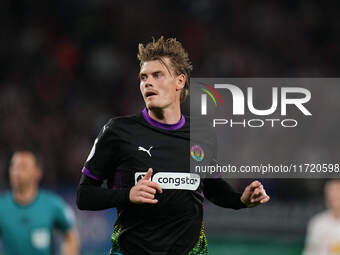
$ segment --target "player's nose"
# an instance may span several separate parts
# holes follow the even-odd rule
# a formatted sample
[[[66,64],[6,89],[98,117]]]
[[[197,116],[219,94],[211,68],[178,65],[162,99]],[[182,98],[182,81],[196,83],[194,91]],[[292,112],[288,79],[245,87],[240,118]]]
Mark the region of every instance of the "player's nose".
[[[152,83],[148,81],[145,83],[145,88],[152,87],[153,87]]]

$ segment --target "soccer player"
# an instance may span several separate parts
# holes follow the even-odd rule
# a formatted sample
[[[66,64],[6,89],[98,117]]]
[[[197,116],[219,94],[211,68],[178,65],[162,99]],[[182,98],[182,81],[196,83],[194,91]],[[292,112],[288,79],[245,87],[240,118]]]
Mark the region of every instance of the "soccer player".
[[[164,39],[162,36],[159,40],[150,42],[145,46],[140,43],[138,56],[140,63],[140,90],[146,106],[140,114],[111,119],[103,128],[96,140],[84,166],[77,194],[78,208],[86,210],[100,210],[114,207],[118,209],[118,218],[113,229],[111,254],[136,255],[188,255],[208,254],[202,219],[204,197],[222,207],[238,209],[266,203],[269,199],[261,183],[256,181],[247,186],[242,195],[236,192],[222,179],[200,179],[190,174],[190,147],[189,118],[181,114],[180,103],[184,101],[188,94],[190,73],[192,69],[187,53],[179,42],[174,38]],[[102,187],[103,180],[107,181],[107,189]],[[203,160],[212,160],[210,153]]]
[[[307,232],[305,249],[303,255],[340,255],[340,180],[336,179],[328,182],[325,187],[325,191],[326,203],[328,208],[327,210],[316,215],[311,219],[308,225]]]
[[[10,166],[9,173],[12,191],[4,194],[0,197],[0,237],[3,243],[4,249],[4,253],[8,255],[37,255],[35,254],[47,255],[52,253],[52,234],[54,229],[62,230],[63,235],[63,254],[68,255],[74,255],[78,254],[78,239],[77,234],[74,228],[74,215],[72,210],[65,203],[61,198],[51,193],[38,188],[38,183],[42,176],[42,172],[40,163],[32,152],[28,151],[19,151],[13,154]]]

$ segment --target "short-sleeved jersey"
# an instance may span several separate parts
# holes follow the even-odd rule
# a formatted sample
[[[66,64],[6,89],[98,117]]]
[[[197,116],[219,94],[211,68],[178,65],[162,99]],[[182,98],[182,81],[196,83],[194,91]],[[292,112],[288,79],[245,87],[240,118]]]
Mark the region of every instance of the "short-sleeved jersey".
[[[74,214],[71,208],[59,197],[47,191],[40,190],[33,202],[27,205],[21,205],[17,203],[10,192],[7,192],[0,197],[0,237],[2,241],[5,254],[10,255],[39,255],[47,255],[52,253],[52,234],[54,229],[58,229],[64,232],[70,229],[74,223]]]
[[[164,189],[162,194],[156,194],[157,204],[143,204],[139,205],[130,203],[122,208],[118,208],[119,214],[112,237],[113,246],[110,254],[155,254],[159,255],[203,254],[207,253],[206,242],[202,226],[203,208],[202,183],[197,176],[191,178],[190,171],[190,163],[193,159],[190,155],[190,148],[195,145],[190,144],[189,120],[183,116],[179,122],[172,125],[162,124],[151,119],[145,109],[140,115],[136,115],[111,119],[104,127],[97,138],[83,169],[83,173],[92,178],[103,180],[107,179],[109,188],[132,188],[149,168],[153,168],[153,182],[157,176],[157,181],[170,188]],[[206,147],[208,145],[200,145],[205,154],[203,159],[209,161],[213,158],[213,149]]]

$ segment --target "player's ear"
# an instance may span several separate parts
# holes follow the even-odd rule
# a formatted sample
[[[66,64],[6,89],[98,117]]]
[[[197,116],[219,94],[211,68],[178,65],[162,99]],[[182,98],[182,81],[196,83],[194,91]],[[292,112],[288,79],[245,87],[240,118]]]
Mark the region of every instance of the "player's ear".
[[[186,77],[183,73],[181,74],[178,76],[177,75],[176,81],[177,79],[176,86],[176,90],[180,90],[184,88],[185,86],[186,81]]]

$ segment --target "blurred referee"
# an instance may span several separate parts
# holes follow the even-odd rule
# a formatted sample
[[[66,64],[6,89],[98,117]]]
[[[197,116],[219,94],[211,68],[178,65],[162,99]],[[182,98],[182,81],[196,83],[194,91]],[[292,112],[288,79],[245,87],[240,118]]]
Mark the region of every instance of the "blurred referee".
[[[202,222],[204,197],[221,207],[237,209],[251,207],[268,202],[269,198],[260,182],[255,181],[248,185],[242,194],[233,191],[230,185],[222,179],[199,179],[190,173],[190,135],[189,118],[182,115],[180,105],[187,97],[189,88],[189,79],[192,68],[188,55],[179,41],[173,38],[166,39],[162,37],[145,45],[139,44],[138,58],[140,62],[140,90],[146,106],[140,114],[111,119],[102,129],[96,140],[84,166],[77,194],[77,206],[83,210],[99,210],[116,207],[119,215],[113,230],[111,254],[120,255],[199,255],[208,254],[207,243]],[[106,179],[108,188],[103,188],[102,184]],[[214,160],[207,155],[206,160]]]
[[[18,151],[13,154],[10,166],[9,172],[11,188],[11,192],[6,192],[0,196],[0,238],[3,243],[5,255],[46,255],[53,254],[53,231],[57,229],[61,231],[63,235],[62,244],[63,248],[62,255],[77,255],[79,247],[78,235],[74,223],[74,211],[58,196],[45,190],[39,189],[39,182],[42,177],[41,163],[31,151]]]

